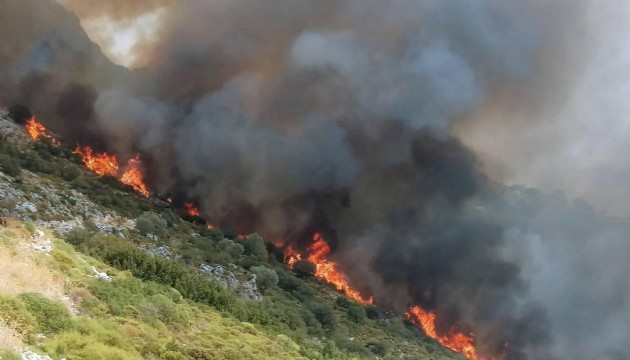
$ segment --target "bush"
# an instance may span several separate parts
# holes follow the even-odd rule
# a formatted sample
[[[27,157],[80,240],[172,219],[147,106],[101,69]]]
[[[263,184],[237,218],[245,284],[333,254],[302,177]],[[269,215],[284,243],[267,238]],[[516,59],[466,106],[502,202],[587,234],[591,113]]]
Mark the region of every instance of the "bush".
[[[279,280],[278,284],[280,288],[288,293],[296,299],[302,302],[312,298],[315,295],[313,290],[309,287],[302,281],[298,279],[289,272],[283,271],[278,272]]]
[[[388,349],[386,345],[384,343],[380,342],[371,342],[367,344],[368,349],[374,354],[378,356],[383,357],[387,355],[388,353]]]
[[[263,239],[260,235],[256,234],[250,234],[243,240],[244,252],[245,255],[251,255],[256,256],[262,258],[267,258],[267,250]]]
[[[21,167],[19,163],[13,158],[6,154],[0,154],[0,168],[5,174],[14,177],[18,177],[21,173]]]
[[[37,326],[37,322],[34,316],[28,311],[23,302],[16,298],[8,297],[0,294],[0,322],[7,324],[20,333],[25,334],[31,333]]]
[[[22,360],[22,359],[21,355],[9,350],[0,349],[0,360]]]
[[[67,242],[75,246],[81,246],[81,245],[86,243],[91,237],[91,235],[89,231],[85,229],[81,228],[76,228],[71,230],[66,234],[65,239]]]
[[[323,329],[327,331],[331,331],[335,329],[337,322],[335,314],[332,308],[322,303],[314,302],[309,302],[307,305],[307,309],[313,314],[315,318],[321,325]]]
[[[83,246],[93,255],[98,257],[110,265],[122,270],[129,270],[134,276],[146,281],[151,281],[170,286],[179,291],[183,297],[223,310],[227,310],[235,304],[234,294],[228,290],[222,288],[213,280],[188,268],[184,265],[174,261],[160,257],[155,257],[144,252],[130,244],[112,235],[96,236]]]
[[[19,124],[24,124],[28,120],[33,117],[33,115],[29,108],[24,105],[20,104],[14,104],[9,109],[9,115],[13,120],[15,122]]]
[[[18,296],[20,300],[24,303],[25,307],[35,318],[39,329],[44,333],[56,333],[71,329],[73,325],[71,315],[67,308],[61,304],[50,300],[40,294],[32,293],[26,293]]]
[[[355,323],[360,324],[361,324],[365,323],[366,319],[366,314],[365,310],[362,306],[354,304],[352,304],[347,308],[346,312],[348,320]]]
[[[151,212],[146,212],[137,218],[135,225],[136,229],[143,235],[147,235],[152,234],[161,237],[165,234],[167,227],[167,222],[163,219],[157,215]]]
[[[37,230],[37,229],[36,225],[31,222],[27,222],[25,223],[24,224],[25,228],[28,230],[31,235],[32,235],[36,234]]]
[[[236,260],[240,258],[244,251],[244,246],[240,244],[236,243],[232,240],[226,238],[220,241],[217,246],[220,251],[225,251],[231,258]]]
[[[256,283],[259,290],[264,294],[265,291],[270,288],[277,285],[279,280],[276,272],[272,269],[268,268],[264,266],[255,266],[250,269],[256,276]]]
[[[313,277],[316,271],[316,265],[313,263],[309,261],[305,260],[300,260],[295,263],[295,264],[292,270],[298,277],[305,278]]]
[[[67,165],[61,168],[61,176],[64,180],[69,181],[71,181],[80,176],[81,176],[81,172],[77,166],[73,165]]]

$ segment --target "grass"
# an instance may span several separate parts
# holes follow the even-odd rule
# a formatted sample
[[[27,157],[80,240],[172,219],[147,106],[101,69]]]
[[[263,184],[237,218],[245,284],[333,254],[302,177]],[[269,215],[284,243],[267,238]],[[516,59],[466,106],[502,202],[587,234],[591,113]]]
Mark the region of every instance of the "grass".
[[[0,273],[0,294],[12,294],[16,295],[26,292],[38,293],[55,300],[63,302],[69,307],[71,305],[65,293],[66,284],[64,275],[60,272],[56,271],[45,265],[49,260],[46,255],[35,252],[30,246],[28,230],[21,227],[11,227],[0,230]]]

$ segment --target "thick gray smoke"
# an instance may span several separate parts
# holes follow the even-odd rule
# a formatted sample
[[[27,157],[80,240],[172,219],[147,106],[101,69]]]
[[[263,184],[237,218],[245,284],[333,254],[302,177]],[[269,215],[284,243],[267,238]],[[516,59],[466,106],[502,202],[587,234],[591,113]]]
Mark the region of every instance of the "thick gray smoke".
[[[519,122],[529,114],[541,114],[568,91],[579,64],[578,38],[569,31],[582,24],[589,2],[498,0],[314,0],[62,1],[84,21],[103,18],[124,21],[148,12],[162,13],[155,38],[134,48],[137,70],[129,71],[109,64],[80,28],[78,19],[46,0],[1,0],[0,27],[6,35],[0,46],[1,101],[26,102],[50,125],[69,139],[102,146],[123,156],[141,152],[153,190],[198,201],[207,219],[222,227],[261,232],[268,240],[305,245],[314,232],[322,232],[336,251],[334,255],[356,286],[373,295],[378,303],[404,312],[410,304],[438,312],[441,332],[452,326],[475,333],[481,354],[488,357],[506,354],[508,359],[623,358],[630,353],[628,274],[628,224],[600,216],[584,204],[533,190],[501,185],[483,175],[488,156],[475,154],[463,141],[479,149],[479,137],[492,143],[492,124]],[[513,106],[519,116],[481,121],[485,111]],[[538,130],[546,125],[535,118],[529,119]],[[496,133],[503,136],[508,125]]]

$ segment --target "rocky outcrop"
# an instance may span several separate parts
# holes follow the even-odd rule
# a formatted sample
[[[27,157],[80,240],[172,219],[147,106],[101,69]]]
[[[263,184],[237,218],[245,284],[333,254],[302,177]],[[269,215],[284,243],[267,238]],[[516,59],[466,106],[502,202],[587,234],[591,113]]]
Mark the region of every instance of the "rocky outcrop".
[[[53,249],[53,244],[51,240],[47,237],[43,231],[37,230],[35,234],[31,238],[31,244],[32,248],[39,252],[47,254],[51,253]]]
[[[94,276],[96,279],[108,282],[111,282],[113,279],[105,272],[101,272],[97,270],[94,266],[91,266],[91,268],[94,274]]]
[[[263,296],[257,288],[256,281],[256,277],[254,274],[250,274],[248,280],[240,280],[235,276],[233,272],[225,270],[223,266],[219,265],[213,266],[206,264],[201,264],[199,270],[215,279],[222,287],[234,290],[240,297],[246,299],[254,301],[263,301]]]

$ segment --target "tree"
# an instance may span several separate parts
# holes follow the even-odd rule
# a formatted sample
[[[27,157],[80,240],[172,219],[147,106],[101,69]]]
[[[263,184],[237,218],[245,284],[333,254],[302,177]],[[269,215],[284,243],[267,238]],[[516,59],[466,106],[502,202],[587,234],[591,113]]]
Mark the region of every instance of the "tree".
[[[268,268],[264,266],[255,266],[250,269],[256,276],[256,283],[259,290],[264,294],[266,290],[272,287],[277,285],[279,280],[276,272],[272,269]]]
[[[32,113],[29,108],[21,104],[15,104],[9,108],[9,115],[16,123],[21,124],[25,123],[28,120],[33,117]]]
[[[244,250],[244,246],[226,238],[222,240],[217,244],[219,250],[224,251],[233,259],[239,259],[242,254],[243,254]]]
[[[308,278],[314,276],[316,269],[316,265],[313,263],[309,261],[305,260],[300,260],[295,263],[295,264],[292,270],[299,277],[304,278]]]
[[[245,255],[251,255],[256,256],[262,258],[267,258],[267,250],[263,239],[260,235],[256,234],[250,234],[245,238],[243,242],[244,250]]]

